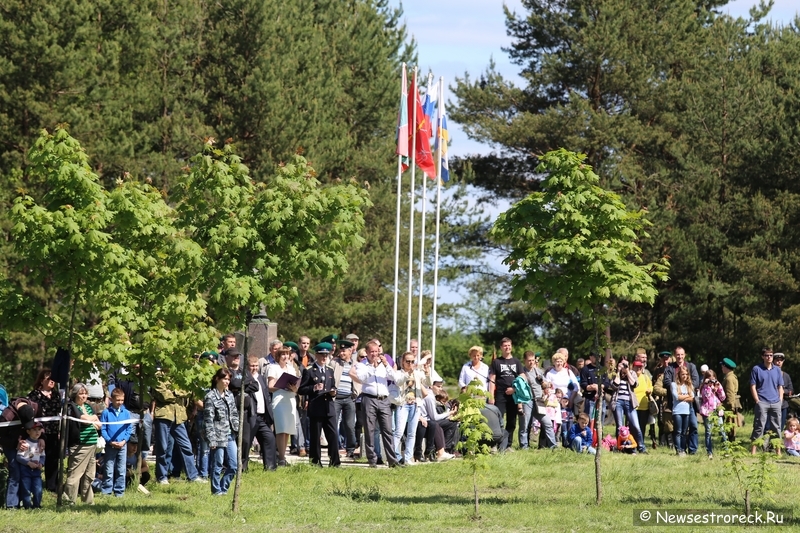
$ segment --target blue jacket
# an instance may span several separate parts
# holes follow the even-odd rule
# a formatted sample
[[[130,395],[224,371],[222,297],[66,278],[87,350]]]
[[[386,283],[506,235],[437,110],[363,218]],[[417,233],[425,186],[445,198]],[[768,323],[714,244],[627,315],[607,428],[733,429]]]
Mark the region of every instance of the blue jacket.
[[[580,436],[582,440],[582,446],[592,446],[593,434],[591,428],[587,425],[582,431],[578,423],[575,423],[570,426],[567,437],[567,441],[569,445],[571,445],[575,437]]]
[[[132,423],[125,424],[117,424],[109,425],[104,423],[101,427],[101,434],[107,443],[116,442],[127,442],[130,438],[132,430]],[[99,418],[101,422],[116,422],[131,419],[131,413],[123,404],[118,411],[111,405],[103,411]]]

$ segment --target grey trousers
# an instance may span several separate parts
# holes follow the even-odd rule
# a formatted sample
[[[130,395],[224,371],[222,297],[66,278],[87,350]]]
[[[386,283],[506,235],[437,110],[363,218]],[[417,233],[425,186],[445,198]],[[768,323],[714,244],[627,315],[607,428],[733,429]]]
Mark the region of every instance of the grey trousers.
[[[377,460],[377,455],[374,448],[374,440],[376,425],[379,429],[382,443],[382,451],[388,465],[392,466],[398,463],[394,450],[391,407],[388,398],[380,400],[376,398],[371,398],[366,396],[362,396],[362,409],[364,409],[365,419],[365,442],[366,454],[368,461],[371,465],[376,464]]]

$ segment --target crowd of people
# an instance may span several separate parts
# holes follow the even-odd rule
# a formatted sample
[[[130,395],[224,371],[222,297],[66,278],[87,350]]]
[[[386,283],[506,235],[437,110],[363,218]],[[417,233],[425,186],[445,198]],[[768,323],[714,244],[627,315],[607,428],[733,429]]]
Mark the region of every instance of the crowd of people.
[[[296,342],[273,341],[264,357],[250,356],[245,363],[232,334],[224,336],[218,349],[201,354],[198,364],[214,366],[214,375],[201,397],[180,389],[162,372],[150,393],[150,404],[143,402],[124,368],[110,373],[106,383],[75,384],[69,391],[67,406],[68,465],[61,493],[68,504],[93,502],[95,494],[123,496],[139,461],[139,490],[152,479],[146,458],[152,448],[155,459],[154,482],[165,485],[183,473],[189,482],[208,483],[213,495],[226,495],[239,465],[237,444],[242,438],[242,469],[250,467],[250,448],[256,446],[265,471],[287,466],[287,455],[307,456],[311,465],[323,466],[323,446],[327,448],[327,465],[338,468],[343,458],[366,459],[369,467],[401,468],[416,462],[441,461],[459,456],[459,402],[448,397],[442,377],[432,367],[431,352],[421,351],[415,339],[396,362],[374,338],[360,348],[357,334],[340,339],[332,334],[313,347],[305,335]],[[570,364],[568,349],[560,348],[543,366],[540,354],[526,351],[521,361],[514,356],[512,339],[503,338],[498,356],[486,364],[482,347],[472,347],[457,379],[461,392],[480,390],[487,402],[481,411],[493,436],[485,442],[499,452],[519,449],[567,447],[578,453],[595,453],[598,445],[633,454],[648,453],[648,447],[668,446],[680,456],[698,453],[698,419],[703,418],[707,457],[713,458],[713,434],[732,441],[742,414],[734,362],[727,357],[720,362],[720,379],[713,369],[687,361],[684,348],[661,352],[651,370],[645,349],[618,360],[593,353]],[[57,492],[60,399],[49,370],[40,371],[29,397],[43,422],[32,420],[22,426],[16,439],[2,443],[10,473],[5,507],[40,507],[43,489]],[[766,432],[780,435],[788,455],[800,456],[800,422],[788,413],[788,400],[794,395],[790,376],[781,369],[786,356],[764,348],[762,362],[751,370],[748,389],[754,402],[753,453]],[[616,437],[599,443],[593,424],[599,409],[600,420],[614,420]]]

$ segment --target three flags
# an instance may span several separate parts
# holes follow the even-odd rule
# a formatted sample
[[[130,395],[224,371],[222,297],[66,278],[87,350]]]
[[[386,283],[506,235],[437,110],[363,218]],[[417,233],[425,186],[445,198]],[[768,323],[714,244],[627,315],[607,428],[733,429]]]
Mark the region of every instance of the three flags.
[[[421,101],[417,85],[416,72],[413,77],[410,91],[406,92],[407,82],[405,66],[403,66],[402,85],[403,90],[398,117],[396,154],[402,157],[402,171],[408,170],[410,163],[407,158],[411,153],[410,148],[413,142],[414,148],[415,164],[431,179],[436,179],[436,164],[431,148],[431,140],[434,130],[432,123],[432,117],[435,105],[430,96],[426,94],[425,105]],[[416,124],[409,128],[409,111],[416,120]],[[446,143],[445,141],[442,156],[446,158]],[[444,182],[444,174],[447,166],[444,162],[442,168]],[[442,133],[437,132],[437,147]],[[443,127],[441,131],[445,136],[447,130]],[[447,175],[449,180],[449,171]],[[444,104],[440,103],[440,107]]]

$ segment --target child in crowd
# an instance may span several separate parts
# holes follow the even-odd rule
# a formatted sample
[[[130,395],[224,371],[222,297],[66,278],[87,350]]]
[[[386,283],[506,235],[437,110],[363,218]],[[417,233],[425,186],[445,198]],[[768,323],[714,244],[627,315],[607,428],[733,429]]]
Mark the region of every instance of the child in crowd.
[[[787,454],[791,456],[800,457],[800,420],[793,417],[787,421],[786,428],[784,432],[784,443]]]
[[[721,428],[723,423],[722,418],[718,412],[722,404],[726,397],[722,384],[717,380],[714,370],[706,370],[703,376],[703,382],[700,387],[700,396],[701,402],[700,409],[700,413],[703,417],[705,430],[705,443],[706,449],[709,459],[713,459],[712,450],[712,426],[716,425]],[[724,430],[721,435],[725,438]]]
[[[25,424],[27,448],[26,450],[18,452],[16,459],[19,464],[20,476],[20,488],[19,492],[25,509],[36,508],[41,508],[42,492],[42,473],[45,460],[45,442],[41,437],[44,431],[43,425],[39,422],[31,421]]]
[[[109,495],[113,492],[115,496],[120,497],[124,495],[125,487],[126,461],[127,443],[130,438],[132,425],[130,422],[126,423],[121,422],[131,419],[131,415],[124,403],[125,392],[120,388],[115,388],[111,395],[111,406],[103,411],[100,416],[102,435],[106,442],[105,452],[103,464],[104,468],[104,473],[101,486],[102,493]]]
[[[617,450],[624,453],[637,454],[637,444],[628,427],[626,426],[620,426],[617,439]]]
[[[554,435],[559,435],[561,423],[561,410],[560,405],[551,382],[544,380],[541,385],[542,387],[542,395],[545,405],[545,410],[547,415],[553,424]]]
[[[596,450],[591,446],[593,441],[593,433],[589,425],[589,419],[588,415],[580,412],[575,423],[571,425],[566,441],[571,449],[578,453],[582,453],[586,452],[590,454],[596,454]]]
[[[568,433],[573,423],[573,414],[569,406],[569,398],[566,397],[561,389],[556,389],[556,396],[559,400],[561,413],[561,440],[566,448],[568,445]]]
[[[134,431],[129,440],[127,445],[126,468],[125,481],[126,487],[130,486],[134,480],[135,468],[135,462],[138,449],[138,437]],[[148,464],[142,454],[140,457],[140,473],[138,490],[149,495],[149,491],[144,487],[149,481],[151,477]]]

